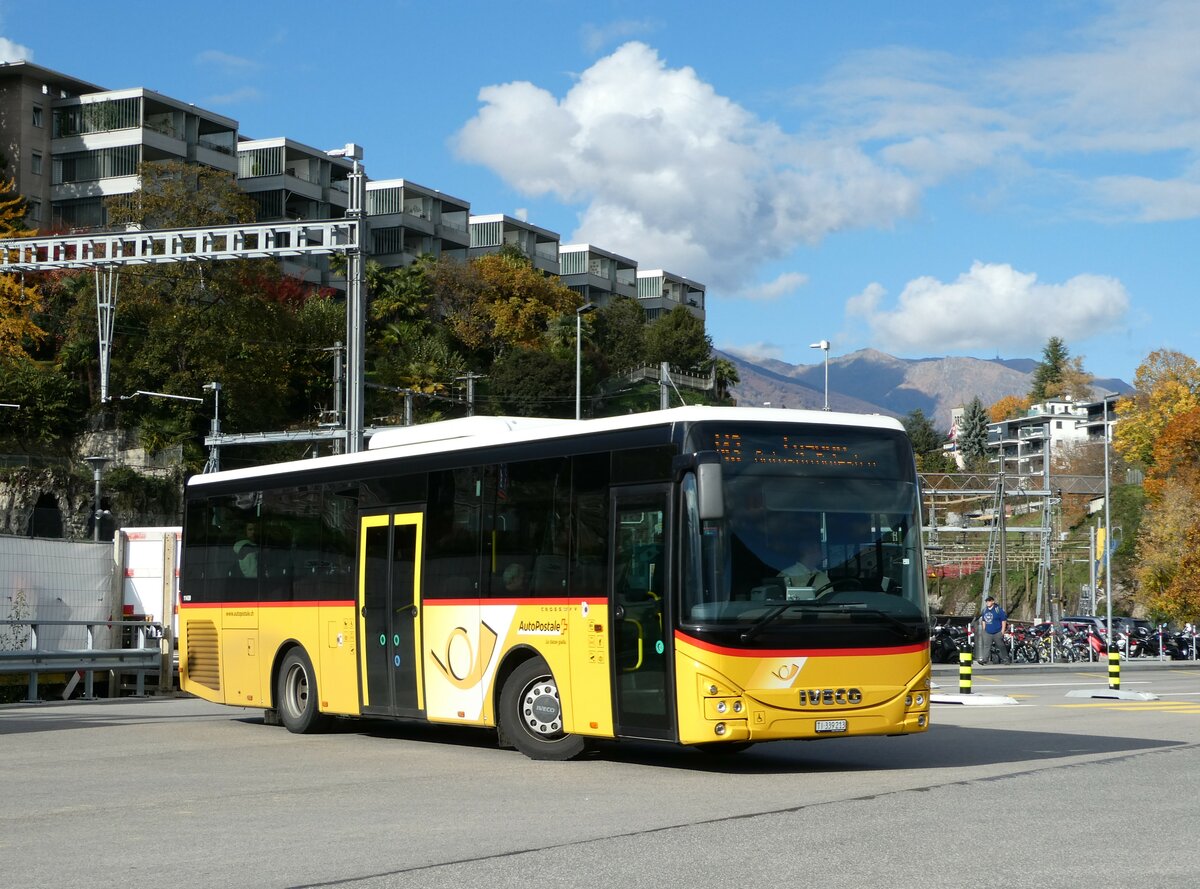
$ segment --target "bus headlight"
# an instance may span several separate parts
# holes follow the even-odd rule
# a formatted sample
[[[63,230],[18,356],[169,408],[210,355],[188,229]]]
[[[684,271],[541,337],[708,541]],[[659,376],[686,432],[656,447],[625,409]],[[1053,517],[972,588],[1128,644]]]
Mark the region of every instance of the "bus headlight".
[[[717,736],[722,736],[726,733],[727,729],[725,723],[717,723],[715,727],[714,726],[714,731]]]
[[[725,714],[727,712],[728,708],[726,701],[722,700],[717,702],[716,707],[716,711],[721,714]]]
[[[736,713],[741,713],[743,709],[742,701],[738,700],[733,703],[733,711]]]

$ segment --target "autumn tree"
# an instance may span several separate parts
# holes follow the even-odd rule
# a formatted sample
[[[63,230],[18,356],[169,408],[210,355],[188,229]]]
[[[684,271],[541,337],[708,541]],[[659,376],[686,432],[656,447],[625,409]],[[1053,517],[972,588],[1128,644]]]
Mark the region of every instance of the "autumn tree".
[[[1113,435],[1115,449],[1127,460],[1147,468],[1153,461],[1154,444],[1172,419],[1200,405],[1200,367],[1195,360],[1179,352],[1164,349],[1152,352],[1135,371],[1134,394],[1117,402],[1116,411],[1118,420]]]
[[[44,331],[34,323],[33,317],[41,307],[41,300],[36,288],[25,283],[21,276],[6,274],[0,276],[0,359],[8,361],[22,360],[27,357],[26,346],[38,342],[44,335]],[[30,237],[36,232],[24,228],[26,205],[25,198],[15,192],[15,180],[9,178],[0,182],[0,239]]]
[[[993,423],[998,423],[1008,419],[1015,419],[1024,415],[1032,405],[1028,396],[1007,395],[1001,398],[992,404],[987,411],[988,419]]]
[[[580,297],[557,279],[545,276],[533,267],[528,258],[513,249],[483,256],[464,263],[444,257],[431,264],[426,272],[430,285],[431,308],[464,350],[477,356],[479,362],[489,363],[510,347],[537,348],[541,343],[551,319],[574,312],[580,304]]]

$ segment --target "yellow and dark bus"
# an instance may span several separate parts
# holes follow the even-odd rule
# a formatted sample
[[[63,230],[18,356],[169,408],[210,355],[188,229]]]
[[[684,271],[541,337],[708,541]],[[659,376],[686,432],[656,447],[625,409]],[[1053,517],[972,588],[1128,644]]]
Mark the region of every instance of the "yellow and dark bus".
[[[593,739],[641,739],[733,752],[759,741],[921,733],[929,723],[930,660],[917,476],[908,437],[895,419],[817,411],[687,407],[612,419],[577,421],[477,417],[376,432],[367,451],[195,476],[187,484],[180,588],[181,688],[209,701],[267,710],[267,719],[300,733],[319,730],[331,717],[397,718],[488,728],[503,744],[538,759],[574,758]]]

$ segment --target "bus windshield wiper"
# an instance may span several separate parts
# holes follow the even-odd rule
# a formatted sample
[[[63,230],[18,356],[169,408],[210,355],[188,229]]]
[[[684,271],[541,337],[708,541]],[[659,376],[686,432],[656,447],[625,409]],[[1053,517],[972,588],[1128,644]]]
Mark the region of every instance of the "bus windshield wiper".
[[[774,607],[743,632],[740,637],[742,642],[749,642],[784,613],[787,609],[795,608],[805,613],[858,614],[867,614],[881,618],[900,634],[906,640],[918,639],[920,635],[919,631],[908,623],[883,610],[871,607],[864,603],[845,603],[811,604],[800,602],[787,602]]]
[[[805,610],[819,611],[828,613],[863,614],[868,614],[882,618],[895,629],[899,630],[904,639],[919,639],[920,633],[909,624],[886,611],[869,606],[865,603],[848,602],[846,603],[834,603],[816,606]]]
[[[750,642],[764,628],[771,623],[785,611],[795,606],[799,603],[791,602],[787,602],[772,609],[743,632],[740,637],[742,642]]]

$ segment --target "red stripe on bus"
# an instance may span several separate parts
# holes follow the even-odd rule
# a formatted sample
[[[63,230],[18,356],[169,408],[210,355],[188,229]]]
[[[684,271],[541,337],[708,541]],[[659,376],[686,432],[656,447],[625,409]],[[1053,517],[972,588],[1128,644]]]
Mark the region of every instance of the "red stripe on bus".
[[[487,597],[478,598],[445,599],[435,598],[427,598],[422,600],[422,604],[427,607],[436,606],[446,607],[451,606],[510,605],[522,606],[543,605],[580,605],[585,601],[598,601],[589,597],[569,598]]]
[[[315,600],[313,601],[284,601],[262,602],[195,602],[185,601],[181,602],[181,607],[186,608],[281,608],[297,607],[353,607],[356,603],[352,600]]]
[[[722,655],[759,658],[764,657],[784,657],[875,656],[894,655],[915,653],[928,650],[928,643],[924,642],[890,647],[873,647],[826,649],[739,649],[711,644],[687,635],[681,631],[675,631],[676,639],[707,651]]]

